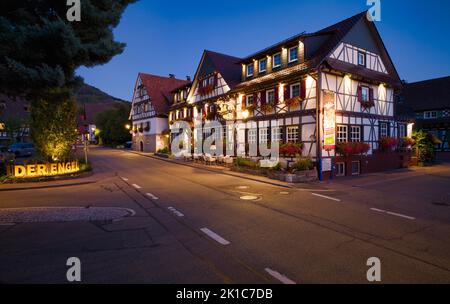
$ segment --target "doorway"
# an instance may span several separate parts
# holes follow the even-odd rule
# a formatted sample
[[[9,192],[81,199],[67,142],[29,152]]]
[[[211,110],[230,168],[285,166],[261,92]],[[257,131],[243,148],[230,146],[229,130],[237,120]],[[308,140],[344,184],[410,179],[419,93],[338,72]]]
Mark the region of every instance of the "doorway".
[[[144,145],[143,141],[140,141],[140,152],[144,152]]]

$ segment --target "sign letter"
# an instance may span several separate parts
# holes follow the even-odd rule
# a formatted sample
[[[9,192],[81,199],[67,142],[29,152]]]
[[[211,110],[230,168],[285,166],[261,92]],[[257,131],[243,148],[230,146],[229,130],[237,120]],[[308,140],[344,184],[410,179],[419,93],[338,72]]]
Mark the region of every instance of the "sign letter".
[[[81,280],[81,262],[79,258],[75,257],[72,257],[67,260],[66,265],[71,267],[67,270],[66,277],[69,282],[80,282]]]
[[[68,10],[66,16],[68,21],[71,22],[77,21],[81,21],[81,7],[80,0],[67,0],[67,6],[71,6]]]
[[[370,6],[371,6],[367,13],[367,19],[372,22],[377,21],[381,21],[381,0],[367,0],[367,5]]]
[[[367,260],[367,266],[371,266],[370,267],[367,272],[367,280],[370,282],[381,282],[381,263],[380,259],[375,257],[372,257]]]

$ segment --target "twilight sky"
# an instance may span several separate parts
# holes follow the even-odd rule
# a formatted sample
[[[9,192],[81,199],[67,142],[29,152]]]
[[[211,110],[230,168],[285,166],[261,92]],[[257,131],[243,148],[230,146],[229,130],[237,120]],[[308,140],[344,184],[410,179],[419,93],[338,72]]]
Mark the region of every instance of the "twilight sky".
[[[77,71],[87,83],[95,86],[113,96],[127,100],[131,99],[135,81],[138,71],[165,76],[171,73],[180,78],[194,75],[203,50],[207,49],[239,57],[243,57],[301,32],[313,32],[347,18],[367,9],[366,0],[230,0],[215,1],[192,0],[141,0],[126,10],[120,24],[115,30],[116,40],[127,43],[126,51],[105,65],[92,68],[81,68]],[[375,23],[396,66],[401,78],[411,82],[450,75],[450,0],[382,0],[382,21]]]

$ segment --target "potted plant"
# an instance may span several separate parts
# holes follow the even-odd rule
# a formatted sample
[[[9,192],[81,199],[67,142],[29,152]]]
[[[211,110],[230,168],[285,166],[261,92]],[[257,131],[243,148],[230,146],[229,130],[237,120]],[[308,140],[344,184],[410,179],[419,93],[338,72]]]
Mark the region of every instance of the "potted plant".
[[[384,152],[391,151],[398,145],[398,139],[393,137],[387,136],[385,136],[379,140],[379,149]]]
[[[285,101],[286,107],[287,105],[290,109],[290,107],[294,107],[299,105],[301,100],[299,96],[293,98],[292,98],[291,98]]]

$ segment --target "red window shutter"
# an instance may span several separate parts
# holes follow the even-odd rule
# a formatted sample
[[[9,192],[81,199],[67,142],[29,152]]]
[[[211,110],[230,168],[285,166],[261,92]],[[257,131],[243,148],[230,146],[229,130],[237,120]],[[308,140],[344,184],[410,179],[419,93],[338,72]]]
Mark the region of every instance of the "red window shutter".
[[[244,111],[246,108],[246,96],[244,96],[246,95],[242,96],[242,102],[241,100],[242,104],[242,110]]]
[[[206,104],[204,107],[205,115],[208,115],[209,111],[208,107]]]
[[[257,100],[258,97],[258,94],[256,93],[254,93],[253,98],[253,105],[257,106],[258,102],[258,98]]]
[[[374,92],[373,88],[370,88],[369,91],[369,101],[372,102],[374,101]]]
[[[275,87],[274,92],[274,100],[275,104],[277,104],[279,100],[279,93],[278,95],[279,91],[279,87]]]
[[[266,103],[266,91],[261,91],[261,105],[265,105]]]
[[[290,99],[290,89],[289,85],[285,85],[284,88],[284,100],[286,100]]]
[[[306,97],[306,80],[302,80],[301,82],[300,89],[300,97],[301,99],[305,99]]]
[[[358,86],[357,93],[358,102],[362,102],[362,87],[360,86]]]

